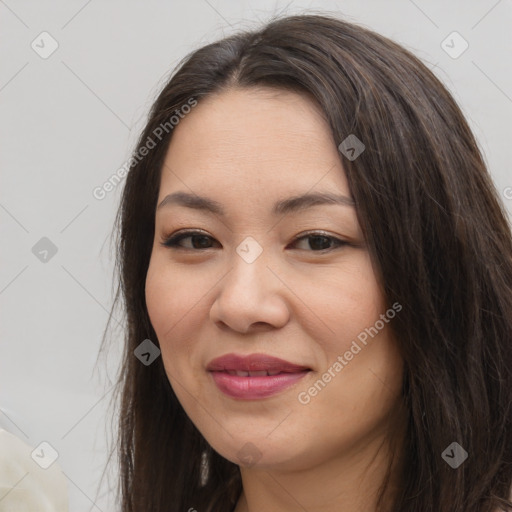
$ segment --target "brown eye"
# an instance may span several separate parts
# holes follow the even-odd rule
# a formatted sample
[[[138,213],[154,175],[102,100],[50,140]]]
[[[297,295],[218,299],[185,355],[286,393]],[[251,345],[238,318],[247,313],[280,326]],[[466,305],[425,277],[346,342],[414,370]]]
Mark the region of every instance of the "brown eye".
[[[304,250],[311,250],[314,252],[324,251],[347,245],[349,243],[337,238],[323,234],[309,234],[298,238],[293,242],[293,246],[297,246],[299,242],[303,243],[303,247],[299,247],[299,249]]]
[[[182,232],[169,237],[166,237],[162,243],[163,246],[172,248],[195,250],[208,249],[214,247],[211,245],[214,240],[213,238],[200,232],[195,231],[193,232]],[[184,240],[190,240],[185,244],[180,243]]]
[[[191,250],[202,250],[214,248],[216,243],[218,248],[220,245],[215,239],[201,232],[195,231],[189,232],[180,232],[171,236],[165,237],[161,245],[169,248]],[[295,239],[291,246],[303,250],[317,252],[328,251],[348,245],[349,243],[332,236],[321,233],[314,233],[304,235]],[[188,241],[183,243],[184,239]],[[302,247],[296,247],[302,244]]]

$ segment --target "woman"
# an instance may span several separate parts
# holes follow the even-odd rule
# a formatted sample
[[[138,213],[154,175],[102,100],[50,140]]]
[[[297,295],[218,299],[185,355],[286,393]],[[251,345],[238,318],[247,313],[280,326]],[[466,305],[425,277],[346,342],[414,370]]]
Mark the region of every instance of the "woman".
[[[120,384],[121,398],[119,447],[122,511],[292,511],[492,512],[511,509],[512,459],[511,405],[512,401],[512,245],[510,229],[475,140],[458,106],[442,84],[418,59],[397,44],[366,29],[327,16],[307,15],[276,19],[258,31],[241,33],[200,49],[184,60],[156,100],[131,162],[118,216],[120,289],[125,304],[128,328]]]

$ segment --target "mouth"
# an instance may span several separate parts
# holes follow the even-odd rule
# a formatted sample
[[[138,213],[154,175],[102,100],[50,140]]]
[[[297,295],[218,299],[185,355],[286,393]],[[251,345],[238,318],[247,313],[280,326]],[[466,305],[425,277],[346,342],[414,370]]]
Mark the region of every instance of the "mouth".
[[[230,375],[235,375],[241,377],[259,377],[272,376],[284,373],[295,373],[293,372],[278,371],[268,370],[255,371],[233,370],[224,370],[224,372]]]
[[[275,375],[281,373],[295,373],[311,369],[306,366],[297,364],[265,354],[253,354],[245,356],[234,354],[228,354],[212,360],[207,366],[208,371],[223,371],[241,376],[256,376]]]
[[[207,365],[207,369],[220,391],[232,398],[247,400],[261,399],[272,396],[290,387],[312,370],[308,367],[263,354],[254,354],[247,356],[242,356],[235,354],[228,354],[213,360]]]

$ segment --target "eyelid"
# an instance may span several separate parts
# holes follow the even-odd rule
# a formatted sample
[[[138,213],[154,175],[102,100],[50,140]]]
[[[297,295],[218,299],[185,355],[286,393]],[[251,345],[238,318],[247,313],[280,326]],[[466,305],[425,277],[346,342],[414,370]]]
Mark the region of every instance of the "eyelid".
[[[191,236],[198,235],[202,236],[215,240],[211,235],[204,231],[196,229],[190,229],[188,230],[180,230],[172,234],[162,236],[161,245],[167,248],[173,249],[193,251],[204,251],[212,248],[200,249],[188,248],[177,245],[180,241]]]
[[[181,250],[199,252],[214,248],[213,247],[209,247],[201,249],[190,248],[177,245],[178,242],[191,236],[197,235],[201,235],[218,243],[214,238],[206,232],[198,229],[182,230],[169,235],[163,235],[161,245],[167,248]],[[334,247],[315,251],[313,250],[306,250],[306,252],[319,253],[329,252],[347,245],[353,245],[348,241],[336,236],[332,235],[323,230],[308,230],[310,231],[303,232],[294,237],[291,243],[292,245],[303,239],[316,236],[328,238],[334,243]]]
[[[310,250],[305,252],[318,253],[322,253],[331,252],[334,250],[350,244],[350,242],[339,237],[331,234],[323,230],[308,230],[310,231],[303,232],[299,234],[293,239],[291,243],[294,244],[303,239],[316,236],[319,237],[324,237],[330,239],[334,243],[334,247],[329,248],[316,251]]]

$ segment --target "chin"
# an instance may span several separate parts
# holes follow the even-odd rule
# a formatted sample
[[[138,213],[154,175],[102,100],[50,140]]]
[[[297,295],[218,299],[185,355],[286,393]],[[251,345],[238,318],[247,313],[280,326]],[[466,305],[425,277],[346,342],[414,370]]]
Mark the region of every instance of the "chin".
[[[304,453],[297,453],[296,449],[297,447],[296,443],[292,443],[288,446],[283,446],[283,442],[272,441],[262,434],[260,438],[255,436],[250,440],[245,438],[239,440],[235,437],[231,438],[223,443],[213,443],[208,440],[214,450],[231,462],[243,468],[251,468],[265,470],[270,468],[284,470],[297,469],[306,458]]]

